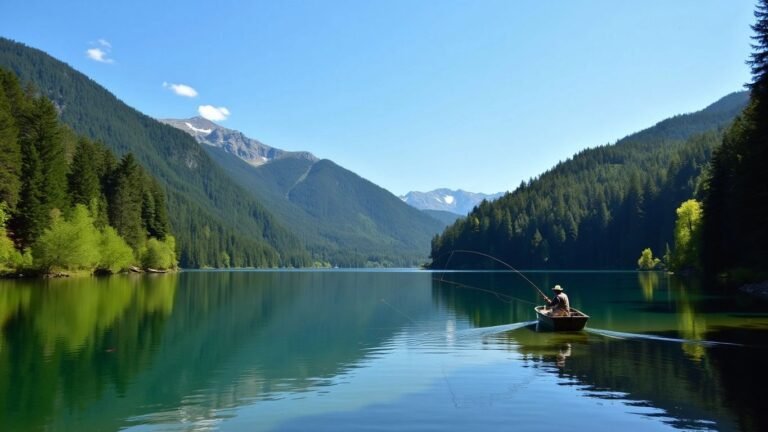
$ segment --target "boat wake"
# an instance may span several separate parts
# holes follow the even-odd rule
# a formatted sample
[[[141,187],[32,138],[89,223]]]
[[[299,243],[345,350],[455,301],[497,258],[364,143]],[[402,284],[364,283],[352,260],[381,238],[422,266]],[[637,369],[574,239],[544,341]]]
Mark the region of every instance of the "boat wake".
[[[701,340],[686,339],[678,338],[673,338],[647,334],[635,333],[619,332],[609,330],[590,328],[583,329],[587,332],[614,339],[620,339],[624,340],[629,339],[639,339],[677,343],[686,343],[697,344],[705,346],[737,346],[742,347],[745,345],[736,343]]]

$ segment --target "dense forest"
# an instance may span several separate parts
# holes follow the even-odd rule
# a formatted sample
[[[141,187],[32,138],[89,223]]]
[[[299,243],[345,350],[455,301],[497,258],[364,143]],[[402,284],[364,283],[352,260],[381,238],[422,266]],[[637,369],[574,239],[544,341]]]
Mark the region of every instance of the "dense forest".
[[[755,13],[753,53],[748,63],[751,67],[753,80],[749,86],[751,95],[748,106],[727,131],[721,144],[714,152],[711,163],[711,174],[706,183],[703,205],[702,250],[703,268],[711,272],[738,272],[749,278],[768,278],[768,168],[768,61],[768,1],[761,0]]]
[[[155,120],[131,108],[84,75],[43,52],[0,37],[0,66],[8,68],[24,83],[31,83],[55,104],[61,121],[83,136],[102,143],[119,157],[132,152],[136,163],[144,168],[157,180],[167,199],[169,224],[176,237],[180,266],[185,267],[249,267],[302,266],[311,265],[312,260],[301,241],[286,229],[261,205],[244,190],[233,182],[221,168],[213,162],[196,141],[185,133]]]
[[[220,166],[226,169],[231,178],[267,206],[280,221],[303,239],[316,260],[344,267],[411,266],[423,263],[429,251],[429,239],[448,225],[406,204],[389,192],[329,160],[316,161],[305,158],[286,157],[255,167],[220,148],[206,145],[205,150]]]
[[[119,160],[102,145],[77,135],[59,122],[57,106],[30,86],[23,88],[13,72],[0,68],[0,271],[38,271],[78,270],[114,272],[138,265],[153,268],[171,268],[176,266],[175,240],[171,234],[164,193],[160,187],[136,162],[132,154],[127,153]]]
[[[697,192],[702,172],[722,137],[723,131],[744,108],[748,96],[746,91],[729,95],[701,111],[668,119],[650,128],[622,139],[615,144],[584,150],[535,179],[523,183],[514,191],[493,202],[484,202],[432,240],[432,268],[489,268],[495,264],[489,260],[475,255],[450,253],[461,249],[482,251],[521,268],[580,268],[623,269],[636,268],[638,257],[643,249],[649,248],[659,256],[672,246],[672,235],[678,206]]]

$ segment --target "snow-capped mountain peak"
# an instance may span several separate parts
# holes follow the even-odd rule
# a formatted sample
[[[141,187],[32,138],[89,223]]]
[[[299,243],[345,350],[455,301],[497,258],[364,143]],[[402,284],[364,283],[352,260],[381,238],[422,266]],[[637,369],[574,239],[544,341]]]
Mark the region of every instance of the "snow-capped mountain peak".
[[[504,194],[502,193],[488,194],[468,192],[461,190],[452,190],[443,188],[427,192],[422,192],[412,191],[400,197],[404,202],[416,208],[423,210],[441,210],[464,216],[483,200],[493,200]]]

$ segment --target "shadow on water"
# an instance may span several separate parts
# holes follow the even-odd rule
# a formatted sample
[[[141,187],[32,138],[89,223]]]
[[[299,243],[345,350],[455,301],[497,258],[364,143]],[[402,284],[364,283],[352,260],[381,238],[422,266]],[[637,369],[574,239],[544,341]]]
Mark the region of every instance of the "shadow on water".
[[[572,303],[592,316],[586,331],[557,333],[539,332],[531,325],[485,336],[506,344],[533,367],[542,369],[561,378],[564,385],[580,387],[589,398],[618,398],[632,405],[654,407],[662,411],[643,415],[656,416],[674,428],[759,431],[768,430],[768,417],[764,416],[763,398],[754,397],[768,386],[768,378],[760,369],[768,353],[768,321],[765,314],[753,313],[761,307],[738,295],[707,291],[696,281],[680,280],[656,273],[589,275],[592,280],[584,281],[584,274],[556,274],[568,293],[578,290],[577,295],[571,295]],[[529,305],[499,303],[490,296],[481,297],[445,284],[434,283],[433,290],[434,301],[445,305],[478,326],[494,326],[509,318],[520,320],[533,318]],[[524,289],[519,282],[501,275],[452,275],[468,285],[477,284],[506,293]]]

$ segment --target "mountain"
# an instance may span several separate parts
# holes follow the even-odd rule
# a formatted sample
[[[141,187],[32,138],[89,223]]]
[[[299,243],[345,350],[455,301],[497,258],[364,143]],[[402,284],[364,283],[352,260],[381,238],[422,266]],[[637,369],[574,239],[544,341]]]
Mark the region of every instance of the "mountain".
[[[393,194],[327,159],[320,159],[307,152],[289,152],[268,146],[237,131],[225,128],[202,118],[187,119],[166,119],[162,121],[194,136],[213,160],[226,171],[231,178],[271,211],[282,223],[303,240],[316,259],[344,267],[377,266],[412,266],[424,262],[428,254],[430,239],[448,225],[443,219],[437,219],[405,204]]]
[[[676,210],[681,203],[698,193],[702,172],[709,162],[713,150],[721,141],[724,130],[744,108],[749,97],[747,92],[737,92],[724,97],[701,111],[669,118],[649,128],[621,139],[614,144],[584,150],[493,202],[482,203],[465,218],[461,218],[432,241],[433,268],[444,268],[452,250],[461,249],[485,252],[517,267],[542,268],[635,269],[640,252],[649,246],[656,255],[662,255],[671,245]],[[494,264],[473,256],[458,254],[451,259],[450,266],[464,268],[486,268]]]
[[[312,161],[319,160],[309,152],[291,152],[271,147],[264,144],[257,140],[246,137],[242,132],[226,128],[204,118],[197,116],[189,119],[160,119],[159,121],[173,126],[190,134],[200,143],[220,148],[240,158],[254,166],[258,166],[270,161],[286,157],[303,158]]]
[[[421,210],[439,210],[446,211],[460,215],[465,215],[471,211],[474,207],[484,200],[492,201],[498,198],[504,194],[503,192],[492,194],[474,193],[461,190],[453,190],[442,188],[427,192],[411,191],[399,198],[408,204]]]
[[[180,263],[182,267],[229,266],[298,266],[311,264],[309,256],[298,238],[282,226],[265,207],[233,181],[189,135],[153,119],[128,106],[101,86],[73,68],[41,51],[0,37],[0,65],[12,71],[26,84],[30,84],[55,103],[60,113],[60,119],[77,133],[103,143],[119,156],[129,153],[157,180],[166,193],[172,230],[177,235]]]
[[[448,211],[438,210],[425,209],[421,211],[442,222],[446,226],[450,225],[457,221],[462,216]]]

